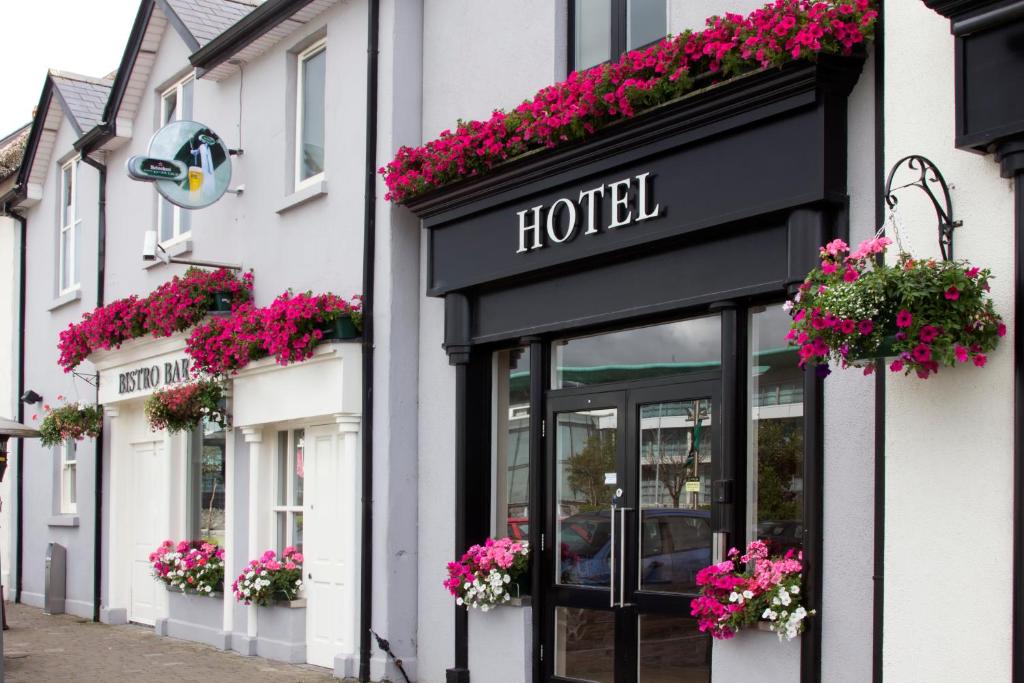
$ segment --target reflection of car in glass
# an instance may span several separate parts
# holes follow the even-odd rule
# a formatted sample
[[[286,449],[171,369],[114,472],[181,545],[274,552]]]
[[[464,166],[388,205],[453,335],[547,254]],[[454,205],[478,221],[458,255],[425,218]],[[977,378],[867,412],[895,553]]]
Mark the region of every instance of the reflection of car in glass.
[[[643,520],[641,527],[641,588],[645,590],[678,592],[695,590],[696,573],[711,562],[710,511],[669,508],[654,508],[642,510]],[[610,572],[610,511],[605,510],[578,514],[561,521],[561,583],[589,586],[608,586]]]
[[[529,540],[529,529],[528,518],[523,517],[519,518],[508,518],[508,536],[513,539],[518,541]]]
[[[758,538],[766,543],[770,555],[781,555],[791,549],[799,551],[802,545],[803,526],[801,522],[794,520],[765,520],[758,523]]]

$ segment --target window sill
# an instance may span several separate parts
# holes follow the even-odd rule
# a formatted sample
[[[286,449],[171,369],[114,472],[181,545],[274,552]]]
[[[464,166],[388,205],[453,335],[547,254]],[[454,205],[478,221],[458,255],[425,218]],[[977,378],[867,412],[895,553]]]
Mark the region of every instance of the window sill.
[[[326,180],[321,180],[294,192],[283,199],[275,209],[276,213],[281,214],[327,194],[327,184]]]
[[[46,524],[51,527],[79,527],[79,516],[73,513],[71,514],[62,514],[49,517]]]
[[[172,258],[192,253],[193,248],[193,243],[191,239],[185,239],[167,245],[163,247],[167,256]],[[143,265],[143,269],[148,269],[165,264],[158,258],[154,258],[156,259],[144,261]]]
[[[56,297],[48,308],[48,311],[53,311],[81,299],[81,289],[79,288]]]

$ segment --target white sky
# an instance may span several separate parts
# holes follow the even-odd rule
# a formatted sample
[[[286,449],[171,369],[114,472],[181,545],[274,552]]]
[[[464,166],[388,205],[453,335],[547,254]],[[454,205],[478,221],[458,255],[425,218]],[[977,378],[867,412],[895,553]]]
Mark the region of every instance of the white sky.
[[[29,122],[33,107],[37,104],[48,67],[102,78],[116,69],[123,53],[140,0],[0,0],[0,26],[2,30],[3,60],[3,94],[0,98],[0,137]]]

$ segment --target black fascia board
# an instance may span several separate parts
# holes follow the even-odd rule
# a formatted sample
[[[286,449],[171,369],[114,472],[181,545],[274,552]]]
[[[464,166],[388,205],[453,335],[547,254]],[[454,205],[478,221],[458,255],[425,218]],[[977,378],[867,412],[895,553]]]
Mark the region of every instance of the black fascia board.
[[[47,111],[51,103],[54,85],[48,72],[35,112],[35,115],[18,172],[16,182],[19,197],[24,197],[29,174],[39,143]]]
[[[948,18],[954,20],[961,19],[967,16],[977,14],[1000,5],[1010,4],[1013,0],[923,0],[924,4],[931,9]]]
[[[241,50],[312,2],[312,0],[268,0],[262,4],[190,56],[189,60],[194,67],[209,71],[232,57]]]
[[[103,112],[101,124],[105,124],[110,128],[111,132],[116,133],[116,115],[122,101],[154,7],[154,0],[142,0],[138,10],[123,54],[112,85],[109,97]]]
[[[114,136],[113,125],[106,123],[100,123],[89,130],[72,144],[74,149],[83,154],[87,154],[99,147],[112,137]]]

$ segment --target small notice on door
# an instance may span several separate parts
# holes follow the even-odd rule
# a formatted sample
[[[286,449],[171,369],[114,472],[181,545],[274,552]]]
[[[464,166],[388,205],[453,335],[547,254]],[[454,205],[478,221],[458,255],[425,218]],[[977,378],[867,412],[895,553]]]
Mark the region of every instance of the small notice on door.
[[[606,472],[604,475],[604,485],[617,485],[617,472]]]
[[[689,493],[700,493],[701,489],[701,483],[699,479],[688,479],[685,483],[685,491]]]

